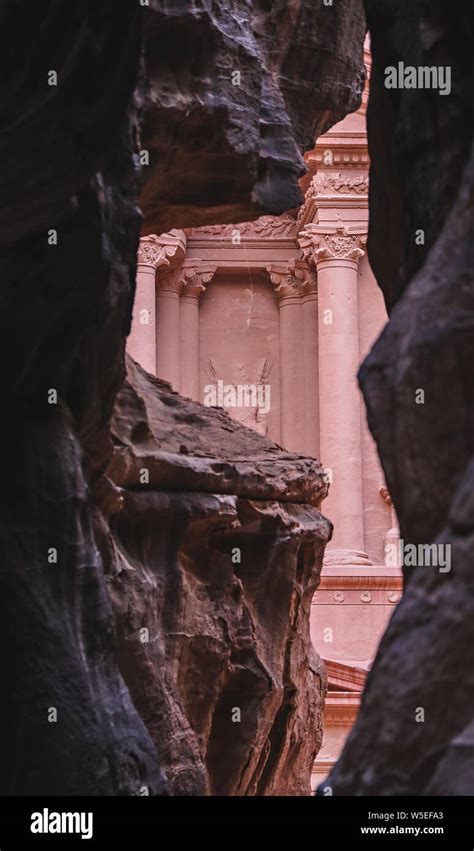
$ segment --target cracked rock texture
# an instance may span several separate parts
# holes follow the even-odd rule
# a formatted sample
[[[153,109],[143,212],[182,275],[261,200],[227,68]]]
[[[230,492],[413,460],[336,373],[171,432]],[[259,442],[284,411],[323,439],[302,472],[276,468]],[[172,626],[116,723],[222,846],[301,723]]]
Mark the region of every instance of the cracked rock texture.
[[[6,0],[0,4],[1,111],[0,314],[0,364],[3,399],[2,438],[6,442],[0,512],[0,652],[4,689],[0,709],[0,794],[97,795],[138,794],[144,784],[156,795],[166,789],[154,747],[119,672],[112,614],[91,521],[91,498],[87,483],[110,452],[108,421],[123,377],[123,349],[132,297],[139,223],[134,162],[137,111],[134,97],[140,52],[140,17],[138,4],[118,0],[89,3],[46,2],[35,4]],[[57,70],[58,86],[48,86],[48,70]],[[57,232],[57,245],[48,241],[50,228]],[[79,435],[88,455],[85,465]]]
[[[336,794],[377,795],[473,795],[474,598],[472,581],[474,562],[474,247],[472,232],[474,206],[473,109],[473,68],[474,32],[471,3],[365,1],[372,41],[373,63],[368,119],[371,167],[369,256],[391,312],[389,322],[361,369],[360,380],[367,405],[369,422],[377,443],[405,543],[448,545],[452,570],[442,573],[432,566],[405,567],[405,593],[386,631],[368,679],[359,717],[340,759],[327,781]],[[440,96],[436,90],[386,90],[383,69],[400,61],[413,65],[451,67],[452,95]],[[425,229],[425,245],[415,244],[416,229]],[[424,404],[416,403],[417,391],[424,391]],[[424,722],[416,721],[420,709],[424,710]]]
[[[173,794],[273,795],[309,794],[311,767],[321,742],[326,677],[309,635],[309,612],[331,526],[315,507],[327,492],[320,463],[288,453],[229,418],[226,413],[180,398],[167,384],[146,374],[137,364],[127,358],[127,379],[117,399],[112,425],[115,451],[107,473],[112,482],[110,535],[104,531],[102,546],[117,625],[121,670],[137,708],[154,741]]]
[[[312,140],[313,127],[322,130],[358,104],[361,89],[363,25],[359,0],[339,0],[333,10],[307,2],[153,2],[146,12],[145,37],[149,84],[143,137],[140,141],[142,19],[140,3],[124,0],[43,0],[0,0],[1,209],[0,214],[0,364],[3,398],[4,485],[0,499],[0,656],[5,688],[0,707],[0,794],[121,795],[197,790],[304,792],[320,728],[322,675],[308,645],[308,606],[328,528],[316,510],[322,486],[319,469],[246,435],[239,458],[218,441],[220,414],[208,421],[206,447],[201,420],[190,402],[171,401],[182,414],[171,435],[141,413],[128,435],[130,383],[125,385],[114,415],[114,450],[109,424],[125,374],[124,347],[130,327],[141,216],[137,205],[140,148],[150,150],[142,198],[152,229],[243,219],[296,205],[302,148]],[[145,489],[133,479],[142,461],[150,466],[150,485]],[[233,723],[228,737],[228,707],[235,704],[250,723]],[[249,554],[239,565],[228,562],[231,542]],[[135,630],[147,619],[152,641],[138,644]],[[101,555],[106,561],[118,632],[117,641]],[[242,85],[233,87],[228,74],[239,70]],[[206,554],[197,552],[199,539],[205,543]]]
[[[359,105],[364,81],[363,48],[365,24],[361,0],[338,0],[331,6],[309,0],[152,0],[145,14],[145,56],[148,90],[141,148],[149,152],[150,164],[145,167],[141,201],[146,220],[145,232],[159,233],[169,229],[223,221],[246,221],[266,212],[278,214],[302,203],[297,179],[306,171],[301,152],[314,146],[314,138]]]

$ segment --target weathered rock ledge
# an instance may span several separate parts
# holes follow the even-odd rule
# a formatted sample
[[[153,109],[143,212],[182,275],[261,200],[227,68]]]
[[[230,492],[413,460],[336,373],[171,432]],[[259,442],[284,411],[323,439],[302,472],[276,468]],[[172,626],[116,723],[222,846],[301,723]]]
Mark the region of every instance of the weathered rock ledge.
[[[271,442],[231,420],[224,412],[181,399],[166,383],[152,377],[127,358],[127,379],[118,396],[112,426],[115,451],[107,474],[113,482],[101,504],[109,506],[110,535],[104,526],[99,536],[117,624],[120,668],[133,700],[152,737],[172,794],[309,794],[311,766],[321,741],[323,704],[326,685],[324,668],[309,639],[309,614],[312,597],[318,585],[324,548],[332,526],[307,499],[321,499],[327,488],[319,463],[285,453]],[[149,469],[149,481],[141,484],[139,476]]]

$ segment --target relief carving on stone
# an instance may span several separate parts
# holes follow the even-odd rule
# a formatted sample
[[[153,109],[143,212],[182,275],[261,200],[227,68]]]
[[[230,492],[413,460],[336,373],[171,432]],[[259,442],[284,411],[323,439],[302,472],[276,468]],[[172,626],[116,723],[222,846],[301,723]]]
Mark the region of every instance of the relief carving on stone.
[[[156,269],[162,267],[170,267],[184,258],[186,249],[186,236],[183,230],[174,229],[166,233],[158,235],[151,234],[141,238],[139,244],[137,262],[142,264],[152,266]]]
[[[203,264],[199,264],[188,267],[183,267],[182,272],[182,295],[199,298],[206,289],[206,287],[211,281],[217,269],[216,265]]]
[[[240,223],[221,225],[211,225],[190,229],[189,234],[194,237],[205,236],[211,236],[215,238],[232,239],[238,235],[249,239],[269,239],[294,238],[296,234],[296,220],[290,216],[286,215],[276,216],[267,215],[259,217],[257,220]]]
[[[262,358],[255,359],[248,364],[244,359],[225,364],[221,369],[215,358],[209,357],[204,364],[204,368],[216,388],[216,394],[220,400],[217,404],[227,410],[233,418],[262,435],[267,437],[268,429],[267,417],[270,409],[270,376],[274,366],[272,355],[268,353]],[[225,381],[224,375],[228,376]]]
[[[308,224],[298,237],[298,241],[304,257],[308,264],[316,266],[319,262],[336,258],[341,259],[357,261],[364,255],[367,237],[365,233],[353,233],[349,228],[342,225],[335,228],[329,233],[323,232],[321,226]]]
[[[311,193],[312,197],[336,193],[351,194],[368,194],[369,179],[367,175],[360,174],[352,177],[348,175],[342,175],[341,172],[329,172],[321,171],[313,176],[308,193]]]
[[[351,202],[350,196],[364,197],[368,195],[369,179],[366,174],[358,174],[354,176],[345,175],[340,172],[332,172],[320,171],[314,175],[305,194],[304,202],[298,213],[297,222],[297,229],[304,227],[305,221],[311,221],[314,217],[314,208],[319,199],[333,198],[336,206]]]
[[[181,266],[175,269],[162,268],[157,271],[156,282],[158,289],[162,291],[173,292],[187,296],[199,298],[206,289],[206,285],[211,281],[217,267],[213,265],[201,263],[198,259],[191,262],[186,262]]]
[[[308,294],[312,292],[317,292],[317,286],[315,276],[305,264],[298,265],[292,261],[285,265],[272,264],[266,267],[278,299],[293,296],[300,296]]]

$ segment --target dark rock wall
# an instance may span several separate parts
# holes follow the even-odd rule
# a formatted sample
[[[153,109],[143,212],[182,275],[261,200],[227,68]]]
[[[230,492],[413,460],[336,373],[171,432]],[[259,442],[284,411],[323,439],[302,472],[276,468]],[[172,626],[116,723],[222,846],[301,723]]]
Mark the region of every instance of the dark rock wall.
[[[472,794],[474,662],[474,603],[472,591],[474,560],[474,245],[473,73],[474,29],[471,3],[365,0],[374,60],[368,118],[371,159],[369,256],[391,312],[389,323],[361,368],[360,378],[368,413],[405,543],[449,545],[452,571],[442,573],[434,566],[405,567],[406,590],[384,636],[366,687],[360,715],[342,755],[327,783],[336,794],[380,795],[403,794]],[[452,76],[452,93],[442,97],[434,89],[388,90],[384,87],[384,67],[400,62],[410,65],[449,65]],[[425,245],[416,245],[415,230],[425,230]],[[420,390],[424,392],[424,403],[416,400]]]
[[[142,146],[150,155],[150,164],[145,167],[141,201],[145,217],[145,232],[160,233],[172,227],[249,220],[265,211],[278,214],[302,203],[297,179],[306,171],[300,151],[314,147],[314,137],[359,105],[364,80],[363,45],[365,26],[361,0],[338,0],[332,7],[306,0],[222,0],[216,4],[205,0],[151,0],[146,12],[145,59],[148,86]]]
[[[148,14],[146,41],[150,80],[143,142],[139,143],[137,86],[141,49],[141,6],[129,0],[49,0],[0,0],[1,117],[0,152],[0,363],[3,393],[4,482],[0,507],[0,650],[4,687],[0,711],[0,793],[64,794],[155,794],[180,788],[171,753],[160,753],[171,769],[169,786],[160,771],[156,750],[118,671],[116,638],[98,549],[107,556],[107,517],[121,501],[104,473],[112,452],[109,421],[124,374],[123,350],[131,316],[140,215],[136,204],[140,148],[149,147],[151,159],[143,196],[153,229],[165,229],[166,207],[172,226],[201,224],[207,209],[210,221],[243,219],[263,211],[277,211],[298,203],[296,180],[302,169],[301,146],[315,125],[322,128],[356,105],[361,82],[363,24],[360,3],[340,0],[329,24],[309,3],[154,3]],[[240,776],[239,762],[246,746],[234,746],[233,771],[226,781],[218,767],[217,726],[195,718],[198,742],[190,743],[182,760],[183,788],[205,789],[204,761],[211,765],[210,788],[252,790],[277,788],[289,740],[279,733],[287,722],[298,744],[288,757],[288,789],[299,790],[300,765],[310,761],[292,691],[296,675],[288,656],[271,671],[265,636],[260,657],[252,645],[241,676],[260,685],[254,752],[262,754],[265,728],[271,754]],[[290,560],[285,601],[293,613],[299,595],[315,583],[316,567],[306,555],[299,567]],[[275,542],[286,523],[301,540],[323,541],[316,529],[307,529],[302,507],[281,509],[281,518],[270,518]],[[146,511],[167,511],[164,497],[156,510],[137,499],[137,519],[113,531],[129,559],[140,545],[133,538]],[[229,576],[219,595],[240,594],[239,609],[228,625],[238,633],[251,608],[251,579],[247,591]],[[230,658],[234,645],[223,620],[216,632],[223,673],[231,691],[239,680]],[[187,520],[201,513],[206,535],[214,536],[209,498],[195,508],[185,498],[175,513]],[[296,82],[306,66],[317,78],[307,112],[299,106]],[[267,522],[244,496],[239,509],[236,483],[228,511],[237,521],[238,510],[257,514],[252,529]],[[156,619],[157,628],[173,623],[176,592],[169,589]],[[179,715],[164,721],[163,731],[189,726],[190,694]],[[298,655],[298,641],[281,627],[279,650]],[[121,637],[120,660],[133,692],[136,678]],[[135,691],[135,699],[153,736],[155,722]],[[279,35],[273,59],[268,53],[274,14]],[[235,640],[235,653],[247,653],[244,626]],[[229,70],[241,71],[243,85],[229,89]],[[307,630],[304,605],[299,606],[295,630]],[[337,47],[337,57],[320,43],[319,31]],[[312,719],[321,691],[304,704]],[[199,650],[187,648],[190,666],[197,670]],[[268,464],[253,475],[262,484],[270,468]],[[126,604],[113,587],[116,613]],[[118,619],[119,634],[127,636],[127,619]],[[179,712],[164,693],[163,706]],[[331,68],[330,78],[323,80],[325,63]],[[225,465],[213,477],[225,479]],[[182,560],[193,536],[182,545]],[[254,616],[264,633],[263,615]],[[161,561],[171,570],[170,553]],[[127,495],[129,517],[134,497]],[[227,693],[220,683],[215,695]]]
[[[134,100],[140,53],[140,17],[138,5],[122,1],[30,4],[4,1],[0,6],[1,113],[0,314],[0,363],[3,391],[2,434],[5,456],[1,503],[0,642],[4,688],[0,712],[1,794],[138,794],[144,784],[155,794],[164,788],[154,748],[118,671],[113,619],[90,519],[91,498],[84,476],[79,431],[89,455],[86,468],[104,464],[111,447],[107,424],[123,374],[123,350],[132,300],[139,218],[136,202],[136,170],[134,162],[136,111]],[[57,70],[58,86],[48,86],[48,71]],[[50,228],[57,231],[57,245],[48,242]],[[57,403],[51,404],[50,390],[57,392]]]

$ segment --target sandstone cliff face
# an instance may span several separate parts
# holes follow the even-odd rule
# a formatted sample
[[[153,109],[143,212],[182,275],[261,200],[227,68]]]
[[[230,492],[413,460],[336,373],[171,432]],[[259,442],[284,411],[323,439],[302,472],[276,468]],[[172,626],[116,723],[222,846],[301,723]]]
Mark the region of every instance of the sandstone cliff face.
[[[374,61],[369,108],[369,141],[372,156],[369,248],[370,258],[391,310],[389,323],[361,369],[360,377],[369,417],[405,541],[418,544],[435,543],[450,546],[451,572],[441,573],[431,566],[405,567],[406,590],[383,639],[368,681],[359,718],[340,760],[328,781],[336,794],[472,794],[474,653],[472,576],[474,535],[474,373],[474,250],[472,236],[474,197],[472,58],[474,40],[471,3],[466,3],[366,1]],[[433,90],[386,90],[383,69],[400,61],[414,65],[448,65],[452,70],[452,95],[443,97]],[[415,230],[425,229],[425,245],[416,245]],[[425,402],[415,401],[421,389]]]
[[[102,465],[110,443],[108,422],[123,375],[123,347],[132,297],[139,218],[136,203],[136,176],[133,164],[136,106],[133,98],[140,52],[140,17],[134,3],[105,1],[100,3],[43,3],[3,2],[0,7],[0,39],[2,132],[0,141],[2,205],[0,216],[0,366],[3,398],[2,439],[8,447],[3,463],[0,546],[0,652],[4,689],[0,711],[0,794],[137,794],[144,783],[157,795],[165,788],[152,742],[118,671],[112,615],[90,517],[91,504],[78,434],[82,432],[88,469]],[[48,86],[48,69],[57,70],[58,86]],[[57,235],[57,243],[47,241],[53,228]]]
[[[112,501],[111,536],[105,535],[102,543],[117,626],[121,670],[137,708],[154,741],[173,794],[309,794],[311,767],[321,742],[323,705],[326,683],[322,663],[312,647],[309,632],[310,603],[318,583],[324,547],[331,529],[316,507],[327,491],[319,463],[289,454],[229,418],[224,412],[181,399],[168,385],[147,375],[138,365],[128,359],[127,379],[117,399],[112,425],[115,449],[107,474],[119,489]]]
[[[339,0],[331,7],[305,0],[221,0],[217,4],[201,0],[183,1],[151,0],[145,15],[145,58],[148,89],[141,147],[150,154],[150,164],[145,168],[141,202],[146,220],[145,233],[160,233],[172,227],[251,220],[265,211],[277,214],[299,205],[302,201],[297,179],[306,171],[300,151],[314,147],[314,138],[359,105],[364,80],[363,47],[365,24],[361,0]]]
[[[324,536],[310,508],[315,477],[308,493],[301,483],[308,471],[301,461],[265,483],[272,466],[262,458],[254,471],[250,455],[234,467],[201,471],[201,485],[191,488],[187,466],[158,463],[160,493],[134,493],[127,478],[141,442],[139,432],[116,477],[125,489],[123,518],[117,515],[110,539],[106,519],[121,501],[103,474],[111,458],[110,418],[124,375],[124,343],[130,327],[140,215],[137,206],[139,99],[136,92],[141,48],[141,7],[126,0],[47,0],[41,4],[4,0],[0,5],[1,103],[4,125],[0,138],[2,205],[0,213],[0,362],[5,416],[2,420],[5,482],[1,497],[0,648],[5,688],[0,710],[1,794],[138,794],[145,786],[152,795],[178,789],[281,790],[284,760],[288,791],[298,790],[310,759],[302,728],[314,718],[321,690],[305,697],[298,666],[314,666],[314,683],[320,682],[319,668],[306,654],[305,597],[316,580],[316,556]],[[212,221],[243,218],[297,204],[295,188],[302,161],[296,149],[314,121],[321,128],[357,104],[362,51],[360,4],[341,0],[329,24],[309,3],[239,4],[153,3],[146,34],[152,101],[141,147],[149,147],[151,159],[144,198],[147,212],[156,204],[153,228],[165,227],[164,199],[172,226],[200,224],[207,209]],[[307,123],[295,82],[305,66],[317,73],[321,31],[332,49],[321,64],[332,69],[324,83],[316,81]],[[124,569],[117,573],[115,560],[107,563],[120,637],[120,664],[152,736],[142,722],[119,672],[116,639],[99,550],[107,556],[106,540],[123,554]],[[221,765],[229,702],[239,705],[234,691],[248,695],[241,711],[254,716],[229,742],[233,770],[225,778]],[[150,531],[139,541],[147,511],[168,540],[167,515],[177,532],[176,562],[170,542],[151,576]],[[266,552],[231,572],[225,548],[233,536]],[[135,622],[148,618],[155,646],[134,648]],[[161,749],[171,780],[163,776],[152,737],[161,738],[161,731],[180,734]],[[240,95],[223,82],[221,67],[242,72]],[[281,28],[275,57],[265,55],[275,13]],[[156,719],[146,698],[161,688],[164,719]],[[199,524],[211,555],[208,563],[195,553]],[[288,540],[283,577],[274,563],[281,538]],[[268,647],[272,619],[277,619],[278,652]],[[199,695],[198,669],[216,693]],[[166,650],[174,664],[169,672],[155,670]],[[176,613],[179,582],[192,588]],[[304,723],[294,702],[296,688],[303,689]],[[146,598],[140,577],[153,588],[157,609]],[[190,629],[173,651],[174,629]],[[251,749],[259,759],[243,769],[242,758]],[[181,504],[174,490],[178,483],[185,491]],[[202,43],[209,57],[193,57]],[[292,500],[283,506],[282,482]],[[242,8],[252,20],[253,43]],[[282,582],[282,603],[272,583]],[[257,69],[265,57],[265,81]],[[198,584],[209,563],[210,577]],[[260,585],[271,588],[269,602]],[[199,592],[201,609],[191,604]],[[192,689],[199,697],[193,713]],[[190,87],[190,74],[200,83]]]

